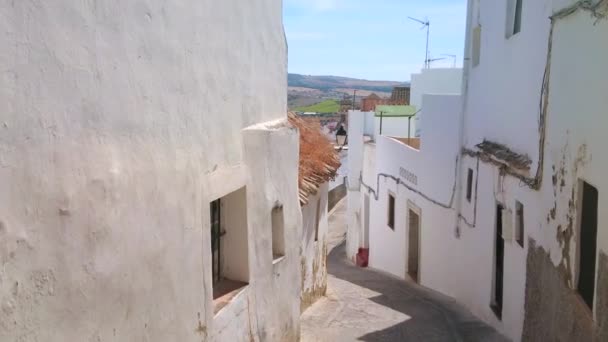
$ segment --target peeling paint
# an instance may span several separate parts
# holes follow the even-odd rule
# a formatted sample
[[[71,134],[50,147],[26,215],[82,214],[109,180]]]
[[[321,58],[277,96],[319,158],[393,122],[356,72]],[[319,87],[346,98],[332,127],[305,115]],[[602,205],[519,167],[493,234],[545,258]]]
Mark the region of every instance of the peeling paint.
[[[306,268],[307,261],[303,256],[302,261],[302,283],[301,306],[301,310],[302,312],[309,307],[317,300],[326,294],[327,286],[327,242],[325,240],[318,242],[323,244],[318,254],[317,252],[312,264],[312,272],[311,270],[312,278],[312,286],[308,290],[305,286]]]
[[[600,253],[598,268],[598,277],[596,294],[597,298],[595,315],[597,324],[594,324],[593,314],[580,298],[577,292],[564,281],[561,266],[556,268],[553,264],[548,252],[530,238],[527,262],[527,272],[524,328],[521,341],[608,341],[608,258],[605,253]]]
[[[547,225],[551,225],[551,222],[558,221],[556,225],[556,240],[561,250],[561,254],[558,266],[558,268],[569,287],[574,287],[573,280],[572,246],[574,235],[577,203],[577,199],[579,176],[581,170],[589,160],[587,153],[587,148],[586,144],[581,144],[577,150],[577,154],[572,163],[572,168],[571,177],[567,177],[569,143],[566,143],[562,150],[562,154],[558,166],[553,165],[552,169],[553,173],[552,178],[553,184],[554,202],[552,207],[546,217]],[[558,196],[558,190],[561,195],[570,182],[571,192],[567,204],[567,208],[562,209],[558,207],[558,201],[561,196]],[[564,221],[558,220],[559,217],[564,217]]]

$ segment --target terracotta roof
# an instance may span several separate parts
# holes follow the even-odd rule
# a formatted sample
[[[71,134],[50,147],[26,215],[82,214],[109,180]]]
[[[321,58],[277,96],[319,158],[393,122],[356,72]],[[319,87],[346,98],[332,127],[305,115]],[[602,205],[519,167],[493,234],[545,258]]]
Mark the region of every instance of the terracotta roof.
[[[290,123],[300,131],[300,150],[299,173],[299,196],[301,205],[307,204],[309,195],[317,193],[319,186],[335,177],[337,171],[341,164],[339,156],[332,144],[322,133],[318,123],[308,122],[298,117],[293,113],[289,113],[288,116]]]
[[[381,99],[377,94],[373,93],[371,94],[367,97],[365,98],[368,99],[372,99],[379,100]]]

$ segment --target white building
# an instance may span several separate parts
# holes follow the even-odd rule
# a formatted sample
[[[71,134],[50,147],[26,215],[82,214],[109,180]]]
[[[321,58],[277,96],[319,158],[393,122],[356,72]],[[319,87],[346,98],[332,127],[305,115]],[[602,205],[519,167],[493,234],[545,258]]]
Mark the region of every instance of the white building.
[[[515,341],[604,341],[608,338],[608,211],[602,209],[602,189],[608,187],[604,175],[608,170],[603,132],[608,123],[605,113],[608,103],[604,90],[608,88],[608,45],[602,43],[608,35],[608,1],[545,0],[541,1],[509,0],[499,6],[493,1],[469,0],[463,96],[423,96],[422,132],[419,151],[388,136],[378,138],[376,144],[363,144],[363,120],[351,120],[349,133],[350,149],[348,254],[354,257],[358,248],[369,246],[369,264],[404,278],[408,275],[424,285],[454,297]],[[454,135],[448,126],[458,127]],[[354,158],[356,147],[362,152]]]
[[[298,133],[286,121],[287,63],[281,0],[170,1],[122,2],[104,1],[5,1],[0,4],[0,85],[0,341],[294,341],[299,339],[302,217],[298,195]]]
[[[411,74],[411,91],[410,104],[421,111],[416,115],[415,129],[412,136],[421,136],[420,124],[420,120],[423,114],[424,109],[422,105],[423,95],[428,94],[449,94],[456,95],[461,93],[463,69],[459,68],[436,68],[432,69],[422,69],[420,73]]]

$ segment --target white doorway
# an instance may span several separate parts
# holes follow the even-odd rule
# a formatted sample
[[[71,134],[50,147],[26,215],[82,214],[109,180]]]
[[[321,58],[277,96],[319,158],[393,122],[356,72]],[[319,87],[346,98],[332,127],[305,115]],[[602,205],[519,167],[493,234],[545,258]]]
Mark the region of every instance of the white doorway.
[[[408,248],[407,265],[407,273],[411,279],[417,283],[420,281],[420,240],[421,212],[419,208],[408,202],[407,237]]]

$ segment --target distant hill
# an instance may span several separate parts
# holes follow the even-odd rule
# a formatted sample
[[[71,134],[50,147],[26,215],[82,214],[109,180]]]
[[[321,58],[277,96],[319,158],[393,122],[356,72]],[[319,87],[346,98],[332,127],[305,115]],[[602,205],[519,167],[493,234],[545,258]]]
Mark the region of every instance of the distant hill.
[[[410,83],[390,81],[374,81],[336,76],[315,76],[296,74],[288,74],[288,83],[289,87],[297,87],[315,89],[324,91],[343,88],[344,89],[349,89],[366,90],[374,92],[379,92],[390,93],[395,86],[406,86]]]
[[[325,101],[309,106],[295,108],[292,110],[299,112],[306,112],[327,113],[334,113],[339,111],[340,105],[338,101],[334,100],[325,100]]]
[[[409,86],[409,83],[404,82],[386,81],[374,81],[336,76],[315,76],[296,74],[288,74],[288,87],[289,85],[288,99],[289,107],[293,110],[300,111],[301,107],[305,107],[323,102],[325,100],[335,100],[342,99],[345,95],[352,96],[354,90],[357,90],[357,98],[359,99],[373,93],[377,94],[384,97],[389,96],[395,86]],[[308,111],[316,111],[314,110],[305,110]]]

